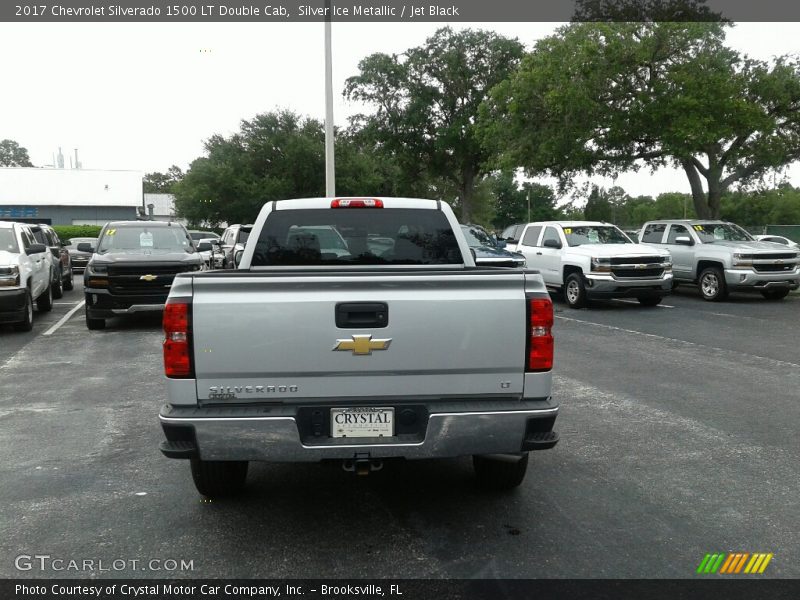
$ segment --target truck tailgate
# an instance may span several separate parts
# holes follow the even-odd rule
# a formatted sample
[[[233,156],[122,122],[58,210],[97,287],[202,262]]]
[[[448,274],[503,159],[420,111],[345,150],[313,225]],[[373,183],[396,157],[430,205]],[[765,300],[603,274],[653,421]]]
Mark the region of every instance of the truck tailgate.
[[[525,278],[519,270],[430,271],[363,273],[344,271],[329,272],[209,273],[193,277],[194,360],[199,402],[232,403],[273,401],[287,403],[324,399],[346,402],[354,398],[455,398],[520,396],[523,389],[526,325]],[[337,326],[336,310],[342,303],[382,303],[386,308],[385,326]]]

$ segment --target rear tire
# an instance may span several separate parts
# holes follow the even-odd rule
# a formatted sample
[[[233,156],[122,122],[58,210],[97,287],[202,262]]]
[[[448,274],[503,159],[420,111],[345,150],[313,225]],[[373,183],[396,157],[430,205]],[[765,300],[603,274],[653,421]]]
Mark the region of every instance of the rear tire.
[[[63,289],[67,291],[72,291],[74,288],[74,275],[72,270],[70,267],[69,273],[67,279],[63,283]]]
[[[51,285],[52,289],[52,294],[53,298],[58,299],[63,298],[63,280],[61,275],[59,271],[57,278],[53,280]]]
[[[473,455],[473,466],[478,485],[483,488],[494,490],[509,490],[519,486],[524,479],[529,461],[529,454],[525,453],[521,459],[514,455]]]
[[[248,468],[248,461],[208,461],[200,459],[191,459],[191,471],[193,480],[197,490],[202,495],[209,498],[233,496],[241,492],[245,485]]]
[[[38,297],[36,301],[37,307],[40,312],[48,312],[52,310],[53,306],[53,291],[52,284],[50,284],[45,291]]]
[[[33,327],[33,302],[30,290],[27,290],[26,294],[25,315],[25,320],[14,324],[13,327],[16,331],[24,332],[31,331]]]
[[[571,273],[567,278],[563,290],[564,300],[570,308],[579,309],[585,307],[587,303],[587,297],[585,287],[581,273]]]
[[[713,302],[722,301],[726,299],[728,295],[728,290],[723,271],[717,267],[708,267],[701,272],[699,279],[699,286],[701,294],[704,300]]]
[[[663,299],[663,297],[659,295],[649,295],[645,296],[641,296],[637,298],[639,302],[642,306],[651,307],[657,306]]]
[[[787,287],[783,289],[770,289],[762,290],[761,293],[764,298],[768,300],[780,300],[784,298],[788,295],[790,291]]]
[[[105,329],[105,319],[92,318],[89,316],[89,312],[88,307],[85,307],[85,315],[86,325],[89,330],[101,330]]]

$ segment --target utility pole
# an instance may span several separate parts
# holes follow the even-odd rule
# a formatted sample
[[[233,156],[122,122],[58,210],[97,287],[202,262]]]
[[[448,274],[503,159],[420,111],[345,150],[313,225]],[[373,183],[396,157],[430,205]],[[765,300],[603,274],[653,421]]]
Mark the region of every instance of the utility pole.
[[[325,94],[326,106],[325,129],[325,151],[326,197],[335,197],[335,172],[334,149],[333,106],[332,73],[331,32],[331,0],[325,0],[325,72]]]
[[[531,223],[531,213],[530,194],[530,190],[528,190],[527,193],[527,221]]]

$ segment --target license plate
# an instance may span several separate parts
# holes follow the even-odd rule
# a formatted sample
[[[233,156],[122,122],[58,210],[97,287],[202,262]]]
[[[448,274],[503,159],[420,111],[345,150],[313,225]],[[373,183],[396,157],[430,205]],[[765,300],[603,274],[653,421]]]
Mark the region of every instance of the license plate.
[[[394,435],[394,408],[358,407],[354,408],[337,408],[331,409],[331,437],[390,437]]]

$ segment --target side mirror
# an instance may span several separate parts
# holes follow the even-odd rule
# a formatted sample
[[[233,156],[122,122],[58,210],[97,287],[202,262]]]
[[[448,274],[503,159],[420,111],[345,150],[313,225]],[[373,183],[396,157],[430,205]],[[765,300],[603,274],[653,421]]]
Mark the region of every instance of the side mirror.
[[[82,242],[77,245],[77,250],[81,252],[91,253],[95,253],[95,249],[90,243],[84,242]]]
[[[693,246],[694,244],[693,240],[690,237],[686,236],[679,236],[675,238],[675,244],[680,245]]]
[[[555,240],[551,239],[548,239],[543,241],[543,247],[551,248],[556,249],[561,249],[562,245],[560,241]]]
[[[25,251],[26,255],[38,254],[43,253],[47,251],[47,246],[43,244],[36,243],[30,245]]]
[[[242,258],[243,254],[243,250],[239,250],[235,252],[234,259],[234,263],[236,268],[238,268]]]
[[[212,244],[209,242],[202,242],[197,245],[197,250],[200,252],[205,252],[212,251]]]
[[[504,240],[498,239],[496,242],[496,247],[500,249],[504,249],[507,245],[507,242]]]

